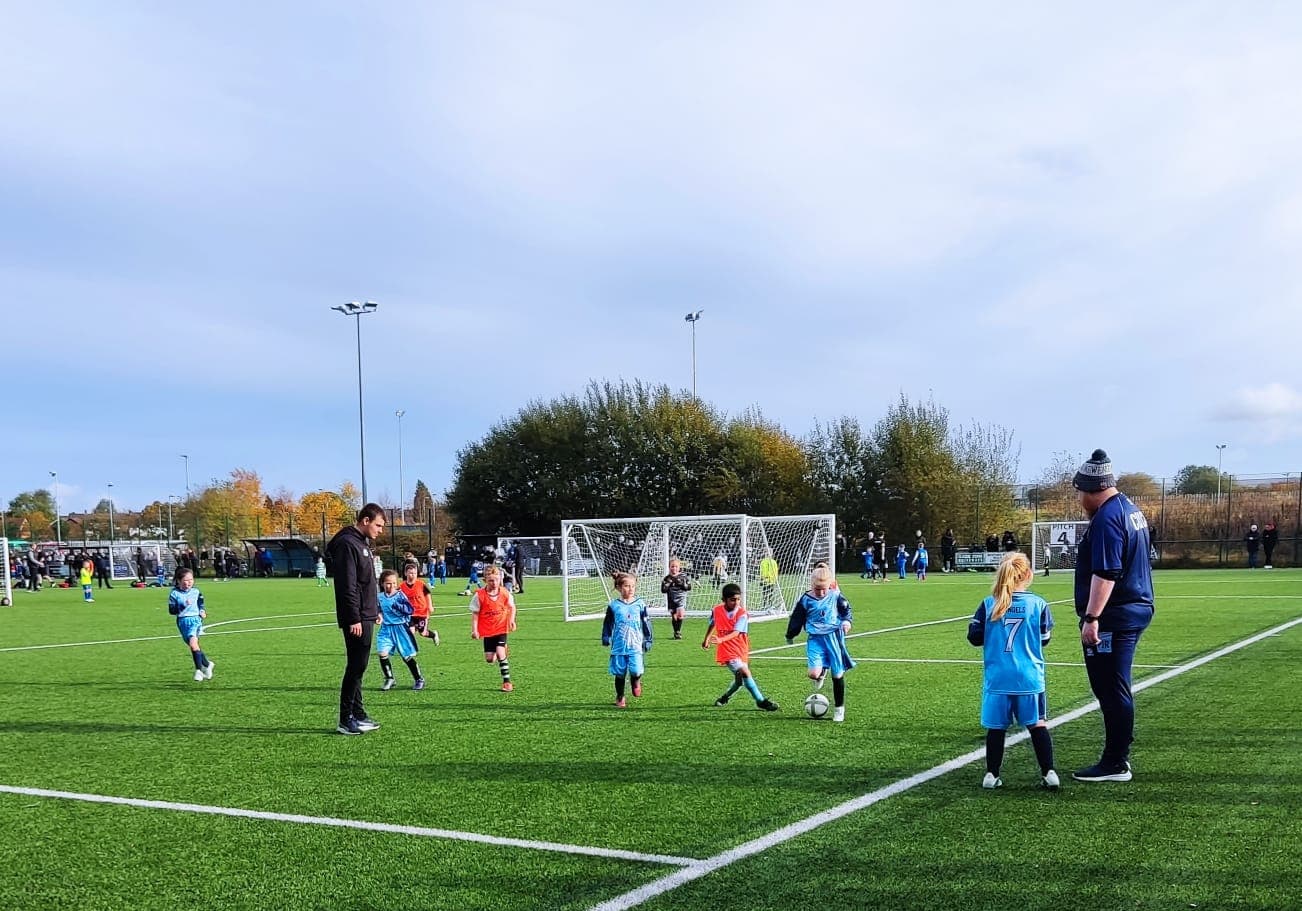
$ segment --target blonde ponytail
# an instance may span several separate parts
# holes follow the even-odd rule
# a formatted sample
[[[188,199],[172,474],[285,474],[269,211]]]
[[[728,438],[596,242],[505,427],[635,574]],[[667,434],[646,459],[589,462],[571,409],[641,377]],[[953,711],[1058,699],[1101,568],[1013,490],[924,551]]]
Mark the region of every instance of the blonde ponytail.
[[[1005,555],[998,567],[992,593],[995,599],[994,608],[988,619],[995,622],[1003,617],[1011,605],[1013,593],[1028,582],[1032,576],[1029,560],[1022,552],[1014,551]]]

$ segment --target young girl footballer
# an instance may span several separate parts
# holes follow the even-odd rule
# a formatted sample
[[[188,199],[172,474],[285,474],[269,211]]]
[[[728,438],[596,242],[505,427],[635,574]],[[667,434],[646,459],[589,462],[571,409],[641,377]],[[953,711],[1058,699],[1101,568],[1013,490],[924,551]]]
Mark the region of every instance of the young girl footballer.
[[[631,680],[633,697],[642,696],[642,677],[644,673],[643,654],[651,648],[653,638],[645,602],[636,596],[636,577],[629,573],[614,573],[614,582],[620,597],[610,600],[603,622],[602,645],[610,647],[609,672],[614,678],[615,707],[625,708],[625,676]]]
[[[497,661],[502,680],[501,691],[513,692],[508,656],[507,635],[516,630],[516,607],[511,594],[502,584],[502,573],[500,568],[494,565],[487,567],[484,573],[484,588],[470,593],[471,627],[472,638],[483,642],[484,658],[487,664]]]
[[[194,585],[194,574],[190,568],[181,568],[177,573],[173,588],[169,595],[168,612],[175,617],[181,637],[190,649],[195,669],[194,678],[196,682],[213,678],[213,663],[200,648],[199,638],[203,620],[206,616],[203,596]]]

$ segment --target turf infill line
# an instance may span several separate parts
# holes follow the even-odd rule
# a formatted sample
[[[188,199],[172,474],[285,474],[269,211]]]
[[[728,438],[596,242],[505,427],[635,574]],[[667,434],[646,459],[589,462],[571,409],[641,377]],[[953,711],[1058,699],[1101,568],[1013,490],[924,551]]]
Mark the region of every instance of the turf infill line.
[[[579,845],[501,837],[469,832],[345,819],[259,811],[237,808],[120,797],[4,785],[0,785],[0,792],[26,796],[105,804],[281,822],[353,829],[385,833],[463,841],[491,845],[677,866],[685,866],[698,863],[696,859]]]
[[[942,619],[848,634],[845,639],[851,639],[883,634],[887,633],[914,629],[972,619],[970,614],[962,616]],[[751,649],[750,654],[755,655],[794,648],[804,648],[803,643],[793,643],[759,649]]]
[[[984,759],[986,751],[983,747],[786,826],[702,861],[697,862],[621,895],[593,906],[589,911],[625,911],[732,864],[757,854],[925,783]],[[1210,653],[1160,674],[1141,680],[1132,687],[1132,692],[1138,692],[1204,665],[1302,623],[1302,616]],[[1078,719],[1098,709],[1098,701],[1093,701],[1048,722],[1048,727],[1053,728]],[[1010,745],[1027,740],[1030,735],[1024,730],[1007,738]]]

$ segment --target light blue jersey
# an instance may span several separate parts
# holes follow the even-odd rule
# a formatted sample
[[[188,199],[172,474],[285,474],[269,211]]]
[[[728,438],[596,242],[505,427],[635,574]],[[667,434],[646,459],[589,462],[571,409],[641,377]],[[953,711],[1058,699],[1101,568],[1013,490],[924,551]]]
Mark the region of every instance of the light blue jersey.
[[[612,656],[621,656],[640,655],[651,647],[652,639],[652,632],[649,621],[646,604],[641,597],[629,603],[617,598],[609,603],[602,629],[602,643],[610,647]]]
[[[1009,609],[999,620],[991,622],[987,618],[994,608],[994,596],[987,597],[977,609],[969,625],[968,639],[975,645],[983,645],[984,667],[983,691],[990,694],[1023,695],[1043,693],[1046,689],[1043,647],[1049,640],[1054,623],[1050,608],[1043,598],[1030,592],[1014,592]]]
[[[381,592],[377,595],[382,624],[388,624],[406,626],[410,623],[413,610],[412,606],[406,597],[400,590],[391,595]]]
[[[169,613],[180,618],[198,618],[204,606],[203,596],[197,588],[192,588],[185,592],[175,588],[169,594]]]
[[[806,634],[811,636],[835,634],[841,632],[843,622],[854,620],[849,603],[838,590],[830,590],[822,599],[816,599],[811,592],[804,593],[797,602],[793,611],[793,619],[802,614]]]

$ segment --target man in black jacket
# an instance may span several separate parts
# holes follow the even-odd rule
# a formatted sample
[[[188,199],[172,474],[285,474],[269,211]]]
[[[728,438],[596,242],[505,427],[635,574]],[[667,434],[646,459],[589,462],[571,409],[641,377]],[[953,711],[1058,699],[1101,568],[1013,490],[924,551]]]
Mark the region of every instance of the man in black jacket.
[[[1269,520],[1265,525],[1262,534],[1262,544],[1265,555],[1265,569],[1273,569],[1273,552],[1278,543],[1279,533],[1275,522]]]
[[[386,522],[382,507],[368,502],[357,515],[355,524],[340,531],[329,542],[326,552],[333,571],[337,622],[343,634],[346,653],[346,663],[340,694],[338,734],[355,735],[376,729],[379,725],[366,714],[362,698],[362,682],[369,660],[375,623],[378,615],[378,591],[372,545],[384,529]]]

